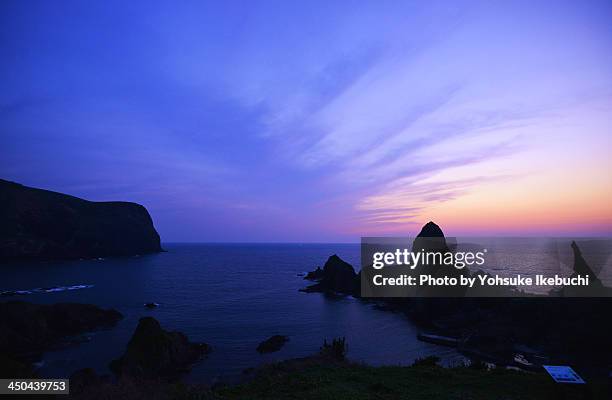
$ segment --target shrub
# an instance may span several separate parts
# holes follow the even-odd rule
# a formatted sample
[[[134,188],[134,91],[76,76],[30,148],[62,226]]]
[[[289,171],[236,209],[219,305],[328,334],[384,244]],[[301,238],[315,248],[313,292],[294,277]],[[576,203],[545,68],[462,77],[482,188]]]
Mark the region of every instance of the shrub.
[[[429,356],[422,358],[418,358],[413,362],[412,366],[436,366],[437,364],[440,360],[440,358],[436,356]]]
[[[344,360],[348,351],[348,347],[345,337],[340,338],[334,338],[330,345],[325,339],[323,345],[320,349],[320,354],[323,356],[330,357],[339,360]]]

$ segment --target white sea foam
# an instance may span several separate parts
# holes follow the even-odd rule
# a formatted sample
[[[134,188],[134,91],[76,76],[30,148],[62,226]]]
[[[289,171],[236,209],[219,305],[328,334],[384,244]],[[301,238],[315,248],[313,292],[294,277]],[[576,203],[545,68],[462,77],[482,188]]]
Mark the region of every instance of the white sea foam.
[[[32,294],[39,293],[48,293],[68,291],[75,290],[91,288],[95,285],[89,284],[76,284],[78,285],[63,286],[59,286],[44,288],[37,288],[25,290],[6,290],[0,291],[0,296],[19,296]]]

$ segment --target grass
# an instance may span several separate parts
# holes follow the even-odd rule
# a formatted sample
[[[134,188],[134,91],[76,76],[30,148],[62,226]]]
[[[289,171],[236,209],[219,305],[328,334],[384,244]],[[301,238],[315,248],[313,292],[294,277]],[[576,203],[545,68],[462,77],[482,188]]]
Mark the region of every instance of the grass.
[[[410,367],[374,367],[344,363],[332,365],[323,364],[307,366],[303,369],[285,368],[281,364],[264,372],[250,383],[219,389],[215,394],[221,399],[319,399],[340,400],[344,399],[357,400],[376,399],[445,400],[460,399],[487,400],[536,399],[540,400],[561,398],[570,399],[581,399],[585,396],[578,388],[565,386],[560,388],[544,373],[533,374],[501,369],[485,370],[477,370],[465,367],[445,368],[433,365],[421,365]],[[589,399],[607,399],[605,381],[589,387],[593,396]]]
[[[589,382],[590,397],[585,397],[578,386],[554,384],[545,373],[528,373],[501,369],[485,370],[466,367],[444,368],[426,360],[410,367],[373,367],[325,357],[316,356],[300,359],[289,360],[257,369],[248,382],[240,385],[209,388],[203,385],[191,385],[180,383],[171,384],[159,382],[146,384],[126,381],[103,384],[71,398],[94,400],[126,399],[131,400],[253,400],[266,399],[367,400],[407,399],[416,400],[507,400],[587,399],[591,400],[610,399],[606,381]]]

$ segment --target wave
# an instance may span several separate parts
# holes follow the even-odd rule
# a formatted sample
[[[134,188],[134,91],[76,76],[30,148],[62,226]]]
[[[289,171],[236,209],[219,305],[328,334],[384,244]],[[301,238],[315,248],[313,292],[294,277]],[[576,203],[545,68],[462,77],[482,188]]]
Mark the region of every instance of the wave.
[[[62,286],[58,286],[42,288],[37,288],[25,290],[10,290],[0,291],[0,296],[19,296],[40,293],[50,293],[68,291],[84,289],[91,288],[95,286],[92,284],[76,284],[78,285]]]

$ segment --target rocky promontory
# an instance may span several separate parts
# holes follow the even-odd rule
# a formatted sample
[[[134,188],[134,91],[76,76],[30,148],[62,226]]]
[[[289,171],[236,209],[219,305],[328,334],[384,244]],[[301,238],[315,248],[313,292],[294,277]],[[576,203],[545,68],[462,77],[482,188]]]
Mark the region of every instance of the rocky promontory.
[[[146,209],[142,205],[128,202],[97,202],[89,201],[61,193],[27,187],[16,183],[0,179],[0,261],[69,259],[92,258],[135,255],[161,251],[160,238]]]
[[[31,362],[39,359],[44,352],[65,344],[73,342],[74,336],[99,329],[113,327],[123,316],[117,311],[112,309],[106,310],[93,305],[72,303],[62,303],[50,305],[43,305],[17,301],[0,303],[0,376],[22,377],[33,376]]]

